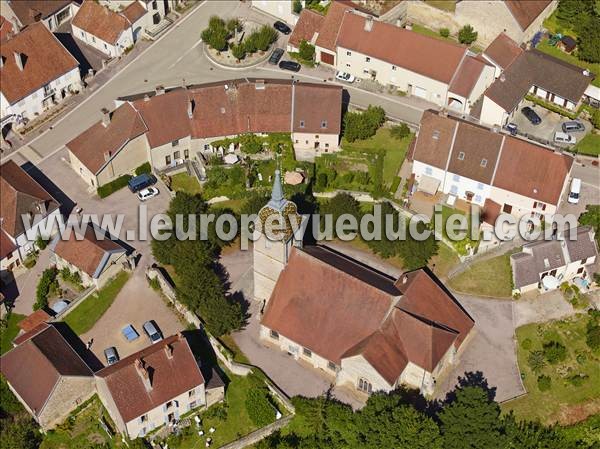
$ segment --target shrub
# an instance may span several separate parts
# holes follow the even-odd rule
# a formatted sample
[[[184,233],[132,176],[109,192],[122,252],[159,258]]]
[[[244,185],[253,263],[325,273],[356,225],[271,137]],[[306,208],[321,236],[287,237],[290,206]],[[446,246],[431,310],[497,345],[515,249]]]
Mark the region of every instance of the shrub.
[[[565,346],[560,343],[556,341],[551,341],[543,344],[543,350],[544,358],[551,364],[556,364],[563,361],[567,358],[567,350]]]
[[[238,62],[246,57],[246,49],[243,43],[241,43],[237,45],[233,45],[231,48],[231,52]]]
[[[224,421],[227,419],[228,407],[227,403],[219,403],[207,409],[203,414],[203,418],[210,419],[218,419]]]
[[[245,403],[248,414],[253,423],[259,427],[263,427],[272,422],[275,417],[275,411],[268,398],[268,391],[264,388],[254,388],[249,391]]]
[[[231,33],[238,32],[242,31],[243,27],[239,19],[237,18],[232,18],[227,21],[225,28]]]
[[[458,37],[459,42],[463,44],[469,45],[477,40],[478,34],[471,25],[467,24],[459,30]]]
[[[540,375],[537,380],[538,388],[541,392],[548,391],[551,387],[551,379],[550,377],[545,375]]]
[[[392,126],[390,130],[390,135],[395,138],[400,140],[405,138],[409,136],[410,134],[410,128],[405,124],[403,123],[399,125]]]
[[[307,61],[311,61],[314,59],[315,53],[315,47],[305,40],[300,41],[299,52],[299,57],[303,60]]]
[[[49,242],[49,239],[44,239],[40,234],[36,239],[35,243],[36,247],[40,250],[44,250],[47,246]]]
[[[530,352],[528,357],[527,362],[529,366],[534,372],[538,372],[542,370],[546,363],[543,351],[538,350]]]
[[[202,31],[201,36],[202,40],[211,47],[218,51],[224,51],[227,47],[227,41],[231,35],[227,28],[224,20],[217,16],[212,16],[209,20],[209,25],[206,29]]]
[[[450,34],[450,30],[447,28],[441,28],[439,31],[440,36],[445,37],[443,38],[448,38]]]
[[[123,188],[128,185],[129,180],[133,177],[130,175],[123,175],[108,183],[101,186],[97,188],[97,193],[101,198],[105,198],[117,191]]]
[[[135,175],[138,176],[142,174],[150,173],[153,171],[149,162],[146,162],[135,169]]]
[[[250,54],[254,53],[258,50],[257,41],[257,33],[255,32],[251,34],[245,39],[244,40],[241,45],[243,45],[246,52]]]
[[[594,128],[599,129],[600,129],[600,109],[597,109],[591,114],[590,121],[594,127]]]
[[[33,310],[37,310],[48,307],[48,296],[50,292],[58,289],[58,284],[56,280],[57,272],[56,268],[49,268],[44,270],[40,279],[37,286],[36,293],[36,301],[33,306]]]
[[[370,105],[365,112],[347,112],[344,118],[344,136],[348,142],[353,142],[357,140],[363,140],[373,136],[377,131],[377,130],[385,121],[385,112],[382,107]]]
[[[32,252],[24,259],[23,263],[25,267],[29,269],[33,268],[36,264],[38,255],[37,252]]]
[[[272,43],[276,41],[278,36],[277,31],[269,25],[263,25],[257,33],[256,38],[256,45],[259,51],[266,51]]]
[[[577,387],[581,386],[588,377],[588,375],[584,374],[577,374],[568,378],[568,382],[572,385]]]
[[[302,10],[302,4],[301,0],[294,0],[293,5],[293,12],[296,14],[300,14]]]
[[[251,133],[241,135],[239,139],[242,150],[246,153],[251,154],[255,154],[260,153],[263,149],[263,143],[262,139],[258,136]]]
[[[60,276],[63,280],[72,284],[78,287],[83,287],[80,272],[76,271],[71,272],[68,267],[64,267],[60,272]]]
[[[317,190],[323,190],[327,188],[328,184],[328,178],[327,173],[319,173],[317,176],[317,180],[316,184]]]
[[[588,324],[586,334],[586,344],[593,350],[598,350],[600,347],[600,325],[591,321]]]
[[[157,277],[153,278],[148,280],[149,285],[152,289],[156,291],[160,291],[161,290],[160,283]]]
[[[527,350],[531,349],[532,345],[532,343],[531,339],[527,338],[521,342],[521,347],[526,350]]]

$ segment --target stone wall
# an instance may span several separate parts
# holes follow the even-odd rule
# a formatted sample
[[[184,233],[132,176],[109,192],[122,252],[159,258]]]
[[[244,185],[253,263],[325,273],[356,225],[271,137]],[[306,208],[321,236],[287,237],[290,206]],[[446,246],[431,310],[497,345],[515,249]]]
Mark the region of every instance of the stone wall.
[[[239,449],[247,447],[256,443],[267,437],[276,431],[286,426],[290,422],[294,415],[289,415],[273,423],[255,431],[235,441],[220,447],[220,449]]]

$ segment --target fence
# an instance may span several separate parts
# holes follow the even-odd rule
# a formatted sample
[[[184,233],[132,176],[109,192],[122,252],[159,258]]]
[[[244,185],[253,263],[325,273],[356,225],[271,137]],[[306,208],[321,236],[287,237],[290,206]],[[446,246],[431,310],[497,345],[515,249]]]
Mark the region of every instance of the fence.
[[[95,286],[90,286],[78,295],[74,300],[70,302],[67,308],[58,313],[53,317],[52,321],[61,321],[82,302],[87,298],[93,293],[95,292],[96,288]]]

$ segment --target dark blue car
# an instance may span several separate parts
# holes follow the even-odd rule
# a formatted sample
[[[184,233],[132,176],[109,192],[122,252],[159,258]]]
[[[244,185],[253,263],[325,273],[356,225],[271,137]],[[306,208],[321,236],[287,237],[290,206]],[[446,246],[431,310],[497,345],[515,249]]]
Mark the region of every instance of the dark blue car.
[[[132,193],[136,193],[143,189],[148,187],[156,183],[157,179],[152,174],[144,173],[129,180],[128,185],[129,188]]]
[[[539,125],[542,121],[538,114],[531,108],[527,106],[523,108],[522,107],[521,111],[530,122],[534,125]]]

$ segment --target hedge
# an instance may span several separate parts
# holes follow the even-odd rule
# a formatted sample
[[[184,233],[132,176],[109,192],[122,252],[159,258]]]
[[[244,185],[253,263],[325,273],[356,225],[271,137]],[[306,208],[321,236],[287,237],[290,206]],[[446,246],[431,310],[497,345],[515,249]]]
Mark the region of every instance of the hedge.
[[[559,106],[553,103],[548,102],[543,100],[536,96],[531,94],[527,94],[525,98],[528,100],[549,110],[571,119],[575,119],[578,114],[575,112],[570,112]]]
[[[121,189],[127,185],[129,181],[132,177],[131,175],[123,175],[116,179],[111,182],[97,188],[97,193],[102,199]]]
[[[149,162],[146,162],[135,169],[135,175],[138,176],[142,174],[148,173],[148,174],[152,172],[152,170],[151,166]]]

